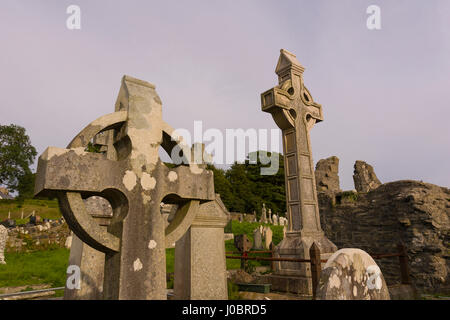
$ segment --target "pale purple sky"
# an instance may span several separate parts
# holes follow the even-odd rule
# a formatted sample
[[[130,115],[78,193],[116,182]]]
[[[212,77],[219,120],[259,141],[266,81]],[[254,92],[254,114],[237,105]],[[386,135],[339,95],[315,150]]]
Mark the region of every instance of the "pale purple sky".
[[[322,104],[325,120],[314,127],[311,133],[314,161],[336,154],[340,159],[340,176],[342,189],[353,189],[352,173],[354,160],[364,160],[371,164],[382,183],[403,179],[414,179],[450,187],[450,1],[377,0],[269,1],[72,1],[2,0],[0,6],[0,85],[1,91],[0,124],[17,124],[25,127],[40,155],[47,146],[64,147],[85,125],[102,115],[113,111],[122,75],[127,74],[154,83],[163,102],[163,118],[174,127],[192,129],[194,120],[203,120],[203,128],[242,128],[277,128],[270,115],[261,111],[259,94],[277,84],[277,77],[274,72],[280,49],[284,48],[294,53],[305,68],[304,79],[315,100]],[[369,31],[366,26],[366,9],[371,3],[381,7],[382,30]],[[71,3],[81,7],[81,30],[67,30],[66,25],[66,9]]]

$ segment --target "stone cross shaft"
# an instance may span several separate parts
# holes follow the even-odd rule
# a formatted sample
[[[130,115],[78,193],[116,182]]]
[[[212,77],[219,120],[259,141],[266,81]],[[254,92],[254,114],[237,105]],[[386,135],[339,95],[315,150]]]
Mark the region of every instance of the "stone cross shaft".
[[[173,149],[183,143],[174,133],[173,129],[162,120],[162,103],[152,84],[144,81],[124,76],[114,112],[95,120],[77,135],[66,149],[50,147],[39,158],[35,190],[38,195],[57,194],[61,209],[70,227],[81,240],[96,249],[105,253],[104,299],[166,299],[166,266],[165,253],[166,243],[172,244],[180,238],[190,226],[198,210],[200,201],[210,201],[215,199],[212,173],[194,164],[183,165],[170,169],[160,160],[158,152],[160,146],[170,154]],[[101,227],[87,212],[82,200],[94,195],[102,196],[110,202],[114,214],[107,229]],[[109,132],[112,139],[111,148],[107,154],[85,152],[86,146],[98,133]],[[180,205],[178,211],[167,229],[160,211],[161,201]]]
[[[304,69],[293,54],[282,49],[280,57],[275,71],[279,79],[279,85],[261,94],[262,110],[271,114],[277,125],[282,131],[285,167],[287,210],[290,223],[288,231],[321,232],[320,220],[315,182],[314,170],[309,132],[315,123],[323,120],[322,107],[314,101],[310,93],[303,83],[303,73]]]

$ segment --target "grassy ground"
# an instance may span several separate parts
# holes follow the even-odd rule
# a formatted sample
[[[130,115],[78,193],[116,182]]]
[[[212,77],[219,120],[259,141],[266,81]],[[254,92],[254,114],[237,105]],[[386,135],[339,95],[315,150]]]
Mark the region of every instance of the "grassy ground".
[[[0,287],[17,286],[41,284],[49,284],[53,287],[60,287],[65,285],[66,271],[68,263],[69,254],[69,250],[64,248],[54,249],[55,250],[38,251],[27,253],[6,253],[7,265],[0,265]]]
[[[67,265],[69,256],[69,250],[64,249],[56,249],[26,253],[7,253],[6,256],[7,265],[0,265],[0,287],[46,284],[56,287],[65,286]],[[253,236],[253,230],[260,224],[233,221],[232,228],[234,235],[247,234],[252,240]],[[174,257],[175,249],[166,249],[166,267],[167,273],[174,273]],[[271,226],[273,232],[273,240],[276,245],[282,238],[282,227],[275,226]],[[230,259],[226,259],[227,270],[240,268],[240,260]],[[225,242],[225,250],[236,252],[233,240],[229,240]],[[263,265],[269,265],[270,262],[263,261],[259,262],[255,261],[249,261],[250,268]],[[169,280],[168,285],[169,288],[173,286],[173,280]]]
[[[62,215],[59,209],[57,200],[26,199],[21,203],[17,200],[0,200],[0,222],[8,218],[8,214],[10,211],[12,219],[16,220],[16,224],[22,224],[28,222],[28,219],[20,219],[22,211],[23,211],[25,217],[31,214],[33,211],[42,218],[51,219],[59,219]]]

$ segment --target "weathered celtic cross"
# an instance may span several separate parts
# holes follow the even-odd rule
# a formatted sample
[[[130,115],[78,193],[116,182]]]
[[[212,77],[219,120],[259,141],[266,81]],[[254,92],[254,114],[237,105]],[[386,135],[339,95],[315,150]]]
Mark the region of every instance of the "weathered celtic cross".
[[[309,132],[315,123],[323,120],[322,107],[314,101],[310,93],[303,83],[303,77],[304,67],[299,63],[294,54],[282,49],[275,72],[279,79],[279,85],[261,94],[262,110],[272,114],[273,119],[282,131],[284,153],[287,212],[290,223],[285,239],[277,246],[279,256],[301,257],[308,258],[310,247],[314,241],[318,243],[322,253],[328,254],[336,251],[336,246],[327,239],[321,229],[310,140]],[[296,276],[309,278],[310,273],[309,267],[305,264],[289,262],[278,263],[278,275]],[[306,292],[312,288],[304,287]]]
[[[189,165],[183,165],[170,169],[159,158],[158,151],[160,146],[170,155],[173,149],[183,143],[175,135],[172,128],[162,120],[162,104],[153,84],[126,76],[122,80],[122,84],[114,112],[95,120],[79,133],[65,149],[50,147],[39,158],[35,190],[38,195],[56,194],[60,202],[61,210],[72,231],[84,242],[93,248],[105,253],[105,264],[103,294],[104,299],[166,299],[166,267],[165,252],[166,244],[177,241],[190,230],[197,216],[201,215],[200,202],[215,200],[212,172],[188,161]],[[87,212],[83,200],[94,195],[101,196],[109,201],[113,209],[113,216],[107,228],[101,226]],[[85,152],[88,143],[98,134],[107,131],[112,132],[114,151],[107,154]],[[161,201],[179,205],[178,211],[167,228],[160,212]],[[223,222],[221,239],[217,232],[218,243],[223,246]]]

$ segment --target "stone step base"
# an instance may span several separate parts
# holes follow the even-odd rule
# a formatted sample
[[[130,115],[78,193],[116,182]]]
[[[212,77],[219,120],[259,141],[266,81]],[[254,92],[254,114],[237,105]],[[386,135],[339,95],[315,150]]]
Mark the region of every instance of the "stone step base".
[[[290,293],[302,295],[312,295],[312,281],[310,277],[293,276],[275,275],[274,274],[265,276],[264,280],[271,284],[271,290],[273,291]]]

